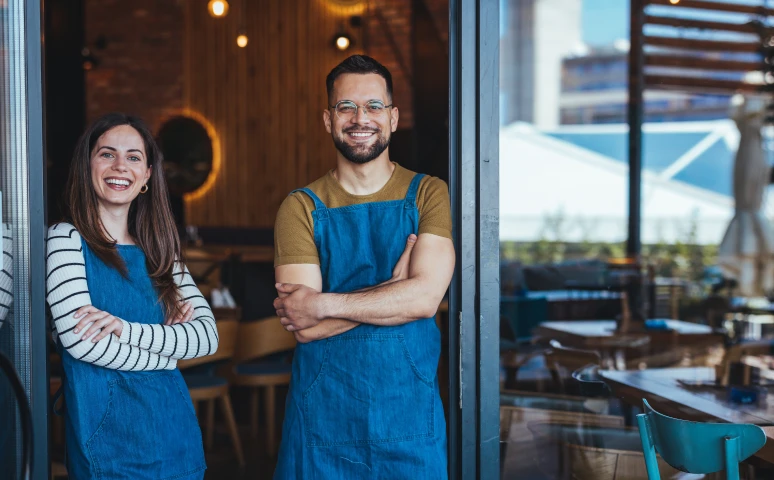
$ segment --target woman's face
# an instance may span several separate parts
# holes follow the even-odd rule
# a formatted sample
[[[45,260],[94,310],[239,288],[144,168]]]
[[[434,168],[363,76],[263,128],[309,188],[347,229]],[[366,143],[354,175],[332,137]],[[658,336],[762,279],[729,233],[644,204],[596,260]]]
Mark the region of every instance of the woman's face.
[[[92,183],[101,206],[109,208],[123,206],[128,207],[135,198],[140,194],[140,190],[148,181],[151,175],[151,170],[148,165],[144,143],[139,133],[132,127],[128,125],[122,125],[113,128],[104,133],[98,140],[91,154],[91,173]]]

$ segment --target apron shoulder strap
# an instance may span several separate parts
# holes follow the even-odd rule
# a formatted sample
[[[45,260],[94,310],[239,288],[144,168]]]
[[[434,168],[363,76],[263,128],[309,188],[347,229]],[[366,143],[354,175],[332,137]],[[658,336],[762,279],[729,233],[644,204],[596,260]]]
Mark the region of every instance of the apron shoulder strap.
[[[292,195],[293,193],[300,192],[304,193],[308,196],[313,200],[315,206],[315,210],[326,210],[327,208],[323,202],[320,199],[311,189],[307,188],[303,188],[294,190],[290,194]]]
[[[416,199],[419,186],[421,181],[425,174],[416,174],[413,178],[408,189],[405,199],[405,208],[412,208],[416,207]]]

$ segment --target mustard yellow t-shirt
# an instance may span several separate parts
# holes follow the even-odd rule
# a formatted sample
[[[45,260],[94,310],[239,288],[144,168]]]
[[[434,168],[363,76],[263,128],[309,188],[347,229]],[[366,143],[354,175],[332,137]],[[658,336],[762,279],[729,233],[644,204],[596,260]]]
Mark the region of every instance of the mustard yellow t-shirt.
[[[303,192],[295,192],[287,197],[280,206],[275,223],[275,266],[291,264],[319,264],[319,256],[314,240],[314,227],[312,212],[315,208],[313,200]],[[333,175],[332,171],[308,186],[329,209],[364,203],[397,200],[405,198],[409,185],[416,173],[396,164],[391,177],[381,190],[369,195],[354,195],[346,191]],[[444,181],[436,177],[424,176],[418,188],[417,203],[419,214],[418,234],[428,233],[452,239],[452,227],[448,187]]]

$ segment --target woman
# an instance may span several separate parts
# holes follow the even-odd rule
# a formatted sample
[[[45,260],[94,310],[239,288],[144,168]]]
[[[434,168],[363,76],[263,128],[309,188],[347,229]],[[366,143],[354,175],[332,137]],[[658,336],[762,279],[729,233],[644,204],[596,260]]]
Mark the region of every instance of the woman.
[[[212,312],[181,261],[180,243],[168,200],[161,155],[148,129],[138,118],[112,113],[95,121],[81,138],[75,152],[66,189],[69,222],[50,227],[47,240],[47,299],[54,319],[52,329],[62,355],[66,417],[67,468],[71,479],[202,479],[205,467],[200,430],[187,388],[175,361],[215,353],[219,342]]]

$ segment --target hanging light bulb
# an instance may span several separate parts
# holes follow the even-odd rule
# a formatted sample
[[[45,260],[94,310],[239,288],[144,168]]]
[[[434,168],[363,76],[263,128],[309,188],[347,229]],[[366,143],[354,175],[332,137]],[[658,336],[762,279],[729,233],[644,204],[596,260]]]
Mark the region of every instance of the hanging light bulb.
[[[351,44],[351,40],[348,34],[337,34],[334,40],[334,43],[337,49],[341,51],[345,51],[349,48]]]
[[[670,0],[670,2],[673,6],[674,5],[678,4],[680,0]]]
[[[210,0],[208,4],[208,10],[211,16],[218,18],[224,17],[228,13],[229,5],[226,0]]]
[[[242,48],[246,47],[248,43],[248,39],[247,35],[243,32],[239,32],[241,33],[237,36],[236,42],[239,47]]]

